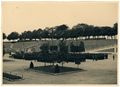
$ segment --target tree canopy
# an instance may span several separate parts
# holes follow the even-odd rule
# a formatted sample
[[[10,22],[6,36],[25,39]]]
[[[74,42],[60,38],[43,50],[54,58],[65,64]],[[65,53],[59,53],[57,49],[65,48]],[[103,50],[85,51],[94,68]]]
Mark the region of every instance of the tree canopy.
[[[5,37],[7,37],[5,33],[3,33],[3,40],[7,38]]]
[[[78,24],[74,26],[70,29],[69,26],[68,26],[64,24],[53,27],[47,27],[44,29],[38,28],[40,29],[35,29],[32,31],[25,31],[20,34],[20,35],[16,32],[14,32],[10,33],[7,37],[8,40],[13,40],[17,39],[22,40],[33,40],[40,39],[38,40],[45,39],[61,39],[76,38],[76,39],[80,37],[84,37],[88,39],[91,37],[94,38],[98,37],[96,38],[99,38],[101,36],[105,37],[105,36],[109,37],[116,36],[118,33],[118,24],[116,23],[112,26],[114,27],[106,26],[98,26],[90,25],[83,23],[79,24]],[[3,33],[3,39],[7,38],[6,37],[5,33]]]
[[[19,38],[19,34],[17,32],[14,32],[10,33],[7,37],[8,40],[15,40]]]

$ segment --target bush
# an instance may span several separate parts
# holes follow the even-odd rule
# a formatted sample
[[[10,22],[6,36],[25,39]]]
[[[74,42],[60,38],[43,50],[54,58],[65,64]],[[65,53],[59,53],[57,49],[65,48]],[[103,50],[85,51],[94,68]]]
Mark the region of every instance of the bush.
[[[24,59],[24,53],[18,52],[14,53],[16,54],[12,54],[13,57],[19,59]]]
[[[58,64],[56,64],[55,69],[55,73],[59,73],[60,71],[60,66],[59,68]]]
[[[50,51],[56,51],[57,52],[58,51],[58,47],[56,46],[50,46]]]
[[[84,42],[81,41],[79,45],[79,52],[85,52]]]
[[[75,46],[72,42],[70,45],[71,52],[85,52],[84,42],[83,44],[82,40],[79,45],[80,46]]]
[[[44,44],[40,47],[41,51],[43,54],[47,54],[49,51],[49,44],[46,43]]]

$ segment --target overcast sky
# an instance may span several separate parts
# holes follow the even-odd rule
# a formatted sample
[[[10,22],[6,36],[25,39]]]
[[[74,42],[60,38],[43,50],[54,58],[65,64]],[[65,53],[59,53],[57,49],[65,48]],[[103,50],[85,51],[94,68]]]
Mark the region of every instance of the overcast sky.
[[[113,26],[114,23],[118,21],[118,3],[116,2],[2,2],[2,30],[7,34],[12,33],[10,32],[16,31],[20,33],[26,30],[32,30],[40,28],[44,29],[46,27],[52,27],[58,25],[65,24],[71,27],[79,23],[84,23],[91,24],[99,26]]]

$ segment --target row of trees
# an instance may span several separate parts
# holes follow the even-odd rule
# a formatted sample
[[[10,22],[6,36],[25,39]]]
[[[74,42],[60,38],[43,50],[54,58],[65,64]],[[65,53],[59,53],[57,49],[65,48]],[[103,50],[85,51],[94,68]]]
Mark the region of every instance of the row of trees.
[[[67,63],[69,62],[73,62],[79,66],[79,65],[81,62],[85,62],[87,58],[88,59],[97,60],[102,60],[107,58],[107,54],[102,53],[104,54],[98,53],[99,54],[94,53],[94,54],[85,53],[81,53],[77,54],[73,52],[84,52],[85,50],[84,46],[84,42],[80,42],[79,46],[77,46],[77,49],[71,42],[70,48],[72,49],[71,52],[73,53],[69,53],[68,50],[68,48],[65,42],[65,41],[62,40],[59,44],[59,50],[55,51],[56,52],[52,51],[50,53],[49,49],[50,51],[51,45],[50,47],[48,43],[46,43],[40,46],[41,52],[26,53],[22,52],[17,52],[11,56],[13,56],[15,58],[29,60],[37,60],[39,62],[44,62],[45,66],[47,62],[48,63],[53,63],[54,66],[54,63],[61,63],[63,67],[63,65],[66,61]]]
[[[81,41],[78,46],[75,46],[72,41],[70,44],[70,46],[67,45],[65,41],[61,40],[61,41],[58,46],[55,45],[51,46],[47,43],[41,44],[43,45],[39,48],[41,49],[41,53],[45,54],[50,52],[54,53],[52,52],[60,52],[63,54],[61,55],[66,54],[69,52],[85,52],[85,49],[84,42]]]
[[[71,29],[66,25],[65,24],[49,28],[48,27],[44,29],[39,28],[39,29],[31,31],[25,31],[20,34],[18,32],[14,32],[10,33],[7,37],[4,32],[3,35],[3,39],[14,40],[34,40],[38,39],[40,40],[44,38],[45,39],[54,39],[52,38],[57,39],[61,39],[76,38],[76,39],[80,37],[85,37],[86,39],[90,39],[90,37],[95,38],[100,38],[102,36],[104,38],[106,37],[104,36],[111,37],[115,37],[113,36],[117,35],[118,25],[116,22],[113,26],[113,27],[106,26],[102,26],[102,27],[90,25],[82,23],[83,24],[78,24],[72,27],[72,29]]]

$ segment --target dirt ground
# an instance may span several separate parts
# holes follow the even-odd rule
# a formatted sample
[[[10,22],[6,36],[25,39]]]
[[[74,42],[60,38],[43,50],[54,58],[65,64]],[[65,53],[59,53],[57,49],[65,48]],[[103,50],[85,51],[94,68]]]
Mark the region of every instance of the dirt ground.
[[[85,70],[83,71],[72,72],[59,75],[52,75],[41,72],[37,72],[33,70],[30,70],[28,69],[31,61],[22,60],[9,58],[9,55],[5,55],[4,57],[3,68],[3,72],[10,72],[14,74],[20,75],[24,75],[23,76],[24,79],[16,81],[9,81],[5,79],[3,79],[3,84],[117,84],[117,59],[116,57],[114,61],[111,54],[110,56],[109,54],[108,59],[104,60],[92,61],[94,60],[87,60],[87,61],[80,64],[79,68]],[[73,63],[65,63],[64,66],[69,67],[77,67],[77,65]],[[33,62],[36,67],[39,66],[43,66],[44,64],[44,63],[33,61]]]

